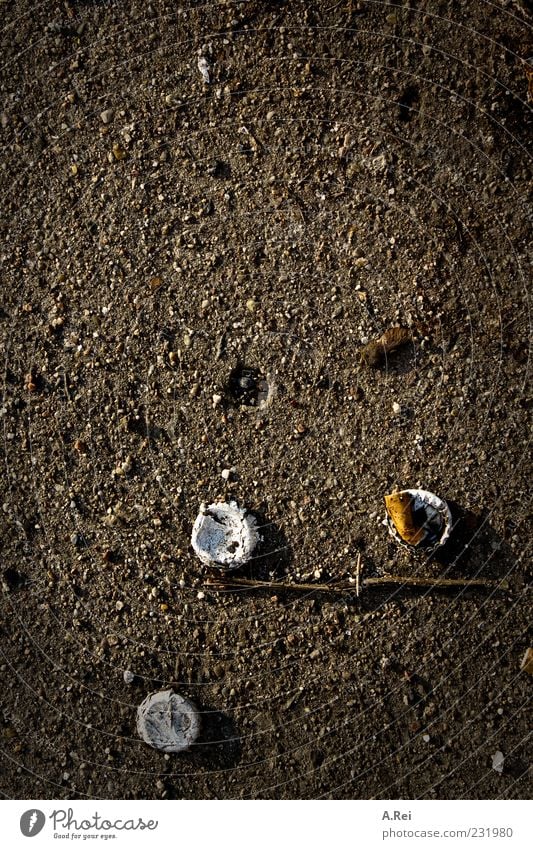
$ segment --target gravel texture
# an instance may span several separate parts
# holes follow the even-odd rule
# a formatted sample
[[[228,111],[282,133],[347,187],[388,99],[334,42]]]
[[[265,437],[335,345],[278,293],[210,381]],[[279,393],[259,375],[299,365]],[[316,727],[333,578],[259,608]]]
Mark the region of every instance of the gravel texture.
[[[1,290],[0,295],[2,472],[0,486],[2,795],[17,798],[527,798],[529,677],[519,666],[526,650],[530,472],[527,445],[530,422],[527,187],[529,17],[523,2],[261,2],[180,3],[100,0],[15,0],[1,4],[2,70],[0,78]],[[393,574],[508,579],[506,591],[363,590],[361,595],[213,591],[189,541],[200,504],[232,498],[260,517],[262,545],[243,576],[323,583],[353,575],[359,552],[364,575]],[[399,548],[383,526],[383,496],[395,486],[435,491],[455,509],[455,547],[433,559]],[[136,733],[136,708],[151,691],[172,689],[198,705],[203,731],[190,752],[167,755],[147,747]],[[371,366],[360,351],[395,326],[409,329],[412,338]]]

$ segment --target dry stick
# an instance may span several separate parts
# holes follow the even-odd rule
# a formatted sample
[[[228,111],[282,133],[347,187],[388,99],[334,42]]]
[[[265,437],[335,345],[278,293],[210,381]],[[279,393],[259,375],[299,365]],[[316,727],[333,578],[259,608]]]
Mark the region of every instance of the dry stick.
[[[356,567],[356,596],[359,597],[360,593],[360,585],[361,563],[361,554],[362,553],[358,552]]]
[[[329,584],[270,582],[237,577],[233,578],[222,576],[218,579],[210,579],[207,583],[208,588],[216,591],[242,588],[293,591],[343,593],[347,591],[355,591],[358,595],[358,578],[356,573],[355,587],[353,582]],[[361,582],[362,588],[394,584],[408,587],[413,586],[418,586],[434,588],[485,587],[503,590],[508,588],[508,581],[496,581],[482,578],[474,579],[455,579],[414,577],[391,575],[366,578]]]

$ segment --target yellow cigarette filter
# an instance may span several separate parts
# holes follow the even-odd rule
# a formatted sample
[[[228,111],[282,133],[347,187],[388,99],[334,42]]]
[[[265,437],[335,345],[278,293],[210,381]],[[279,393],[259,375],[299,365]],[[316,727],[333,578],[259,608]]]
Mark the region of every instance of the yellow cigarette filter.
[[[416,526],[413,517],[413,507],[414,499],[408,492],[397,492],[385,496],[385,503],[387,512],[391,519],[401,539],[413,546],[417,546],[425,537],[425,533],[424,529]]]

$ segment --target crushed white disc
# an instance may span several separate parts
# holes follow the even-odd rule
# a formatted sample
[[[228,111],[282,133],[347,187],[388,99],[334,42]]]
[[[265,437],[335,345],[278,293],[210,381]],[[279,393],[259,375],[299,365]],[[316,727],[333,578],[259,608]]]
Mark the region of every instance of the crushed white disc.
[[[147,696],[138,708],[137,713],[137,730],[141,738],[150,746],[165,752],[174,753],[187,750],[197,739],[200,729],[200,717],[196,708],[191,702],[169,689],[155,692]]]
[[[235,501],[227,503],[215,503],[208,506],[202,505],[193,527],[191,541],[194,551],[205,565],[215,565],[229,569],[238,568],[250,559],[257,544],[261,540],[255,517],[245,509],[239,507]]]
[[[446,502],[433,493],[420,489],[408,489],[402,491],[412,496],[414,500],[413,505],[413,510],[425,514],[423,525],[425,532],[425,537],[417,548],[428,553],[445,544],[449,539],[452,529],[452,517],[450,509]],[[411,550],[413,547],[401,538],[391,518],[387,515],[382,523],[388,528],[389,532],[400,545]]]

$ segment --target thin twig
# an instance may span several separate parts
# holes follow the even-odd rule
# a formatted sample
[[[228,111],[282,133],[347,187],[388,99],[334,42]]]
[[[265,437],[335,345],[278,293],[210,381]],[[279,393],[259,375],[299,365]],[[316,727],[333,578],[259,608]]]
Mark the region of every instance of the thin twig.
[[[483,587],[504,590],[508,588],[508,583],[504,581],[496,581],[482,578],[472,579],[427,578],[423,577],[388,575],[377,577],[370,577],[360,581],[357,570],[355,580],[325,584],[263,581],[238,577],[222,576],[208,580],[206,588],[217,591],[229,591],[241,588],[290,591],[344,593],[351,591],[359,595],[360,589],[390,585],[397,585],[407,587],[425,587],[436,589]]]
[[[482,578],[468,579],[428,578],[421,577],[386,575],[385,576],[368,578],[363,582],[363,586],[371,586],[391,584],[403,584],[407,586],[423,586],[439,588],[477,586],[504,589],[508,589],[508,582],[504,580],[500,581]]]
[[[63,369],[63,378],[65,393],[67,398],[70,403],[72,400],[69,390],[67,376],[66,372]]]
[[[218,579],[209,579],[207,583],[207,589],[224,590],[229,591],[241,588],[289,591],[293,590],[311,592],[309,591],[336,592],[345,592],[349,589],[349,585],[330,584],[297,583],[262,581],[236,577],[233,578],[222,576]],[[353,591],[353,584],[351,588]]]
[[[361,552],[358,552],[356,567],[356,596],[359,597],[360,593],[360,584],[361,562]]]

